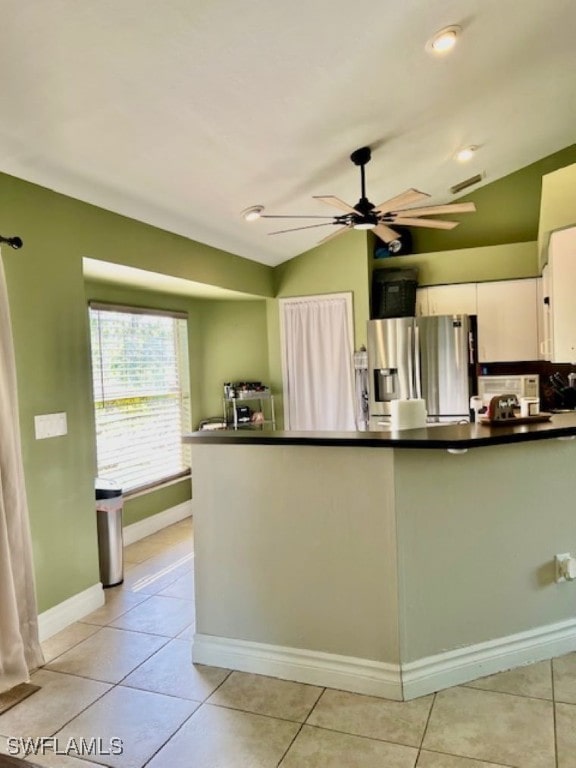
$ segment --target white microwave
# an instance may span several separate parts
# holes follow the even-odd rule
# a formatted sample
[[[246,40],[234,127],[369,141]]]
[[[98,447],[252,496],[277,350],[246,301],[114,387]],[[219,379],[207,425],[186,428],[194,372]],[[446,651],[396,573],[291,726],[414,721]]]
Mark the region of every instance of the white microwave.
[[[510,375],[478,376],[478,394],[486,405],[493,396],[504,394],[512,394],[516,395],[518,399],[522,397],[539,397],[539,375],[535,374],[530,374],[526,375]]]

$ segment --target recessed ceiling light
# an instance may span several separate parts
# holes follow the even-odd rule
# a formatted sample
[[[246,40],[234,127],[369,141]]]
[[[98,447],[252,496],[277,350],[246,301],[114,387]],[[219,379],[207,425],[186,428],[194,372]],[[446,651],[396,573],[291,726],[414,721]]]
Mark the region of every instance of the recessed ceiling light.
[[[460,150],[456,155],[456,159],[460,162],[464,163],[469,161],[473,156],[478,147],[471,145]]]
[[[462,32],[461,27],[453,25],[440,30],[426,43],[426,49],[428,52],[441,55],[447,53],[453,49],[456,44],[458,36]]]
[[[264,206],[260,205],[252,206],[243,210],[241,214],[244,219],[249,222],[254,221],[260,218],[264,210]]]

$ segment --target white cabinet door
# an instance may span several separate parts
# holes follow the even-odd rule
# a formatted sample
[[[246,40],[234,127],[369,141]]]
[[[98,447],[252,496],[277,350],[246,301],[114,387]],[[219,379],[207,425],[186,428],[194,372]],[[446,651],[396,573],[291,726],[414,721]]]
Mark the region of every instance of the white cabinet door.
[[[502,362],[538,359],[537,279],[523,279],[481,283],[477,283],[478,329],[479,362]]]
[[[428,287],[428,314],[433,315],[462,314],[476,314],[477,310],[476,287],[476,283],[467,283],[463,284],[455,284],[435,286]]]
[[[552,361],[559,363],[576,363],[576,227],[555,232],[550,237],[548,266],[550,283],[550,302],[552,342]]]

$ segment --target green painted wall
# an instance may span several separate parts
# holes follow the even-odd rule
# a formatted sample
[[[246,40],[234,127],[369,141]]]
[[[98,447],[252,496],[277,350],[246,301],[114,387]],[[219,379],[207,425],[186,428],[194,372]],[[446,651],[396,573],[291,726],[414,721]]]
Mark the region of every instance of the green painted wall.
[[[477,207],[477,213],[445,217],[460,222],[458,227],[450,231],[429,230],[412,228],[413,249],[415,253],[424,253],[486,246],[507,243],[534,241],[538,238],[538,223],[540,211],[542,177],[546,174],[576,162],[576,144],[529,165],[518,171],[484,186],[463,197],[458,198],[458,202],[473,201]],[[473,172],[467,173],[463,165],[462,179],[472,176]],[[448,190],[445,202],[454,201]]]
[[[39,609],[43,611],[99,582],[93,486],[95,472],[94,429],[90,390],[88,333],[81,260],[76,257],[72,232],[57,224],[58,213],[46,198],[44,206],[40,201],[31,200],[27,190],[13,188],[2,196],[2,231],[21,234],[26,248],[17,252],[4,248],[3,255],[7,278],[16,357],[24,467],[30,514]],[[67,412],[68,435],[38,442],[34,437],[34,415],[54,412]]]
[[[266,301],[201,301],[201,331],[202,353],[201,387],[202,391],[200,417],[223,416],[223,386],[224,382],[247,381],[259,381],[269,384],[268,347],[266,305]]]
[[[373,259],[372,265],[374,269],[385,268],[417,268],[419,284],[424,286],[451,283],[477,282],[532,277],[538,276],[537,243],[532,241],[500,245],[461,249],[407,256],[388,257],[383,259]]]
[[[554,554],[566,551],[562,545],[575,539],[574,513],[576,444],[557,440],[542,440],[517,444],[475,448],[463,455],[451,456],[442,450],[395,450],[395,491],[400,581],[401,655],[404,663],[569,620],[574,618],[574,590],[554,582]]]
[[[270,386],[275,398],[275,409],[277,425],[278,429],[284,429],[283,403],[282,347],[281,349],[280,323],[279,308],[277,299],[266,300],[268,358]]]
[[[544,176],[542,183],[542,197],[540,213],[538,245],[539,249],[539,262],[542,267],[547,261],[547,249],[550,233],[554,230],[576,225],[576,162],[572,165]]]
[[[29,504],[40,613],[99,582],[93,484],[96,470],[86,298],[81,257],[106,260],[263,296],[273,296],[272,269],[91,206],[15,178],[0,174],[0,232],[22,236],[24,247],[21,251],[3,248],[15,344],[24,465]],[[48,440],[34,440],[34,415],[66,411],[69,435]],[[147,515],[154,500],[137,501],[128,513],[128,523]],[[200,384],[195,398],[202,403]],[[258,341],[266,331],[257,330]]]

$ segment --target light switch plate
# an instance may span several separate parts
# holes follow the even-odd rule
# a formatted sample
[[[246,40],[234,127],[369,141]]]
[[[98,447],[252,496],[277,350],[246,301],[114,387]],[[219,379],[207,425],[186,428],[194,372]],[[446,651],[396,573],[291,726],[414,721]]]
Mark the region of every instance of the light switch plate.
[[[35,436],[37,440],[60,436],[67,434],[67,417],[66,412],[41,415],[34,416],[35,430]]]

